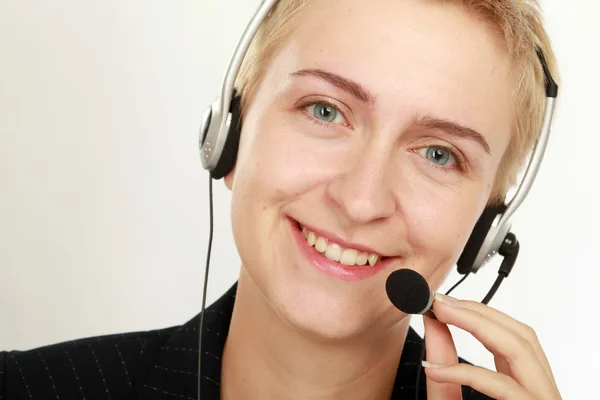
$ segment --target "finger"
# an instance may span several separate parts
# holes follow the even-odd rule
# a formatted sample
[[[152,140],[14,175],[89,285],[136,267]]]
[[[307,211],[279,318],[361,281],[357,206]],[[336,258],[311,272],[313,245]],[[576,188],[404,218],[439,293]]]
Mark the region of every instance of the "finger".
[[[457,364],[438,368],[426,368],[425,372],[428,378],[435,382],[456,384],[468,386],[481,393],[498,400],[535,400],[535,398],[512,378],[503,374],[467,364]]]
[[[550,364],[535,332],[532,328],[521,322],[516,320],[508,315],[487,305],[478,302],[453,299],[447,296],[443,296],[460,303],[461,307],[475,311],[500,324],[506,327],[530,342],[538,358],[544,367],[549,377],[554,381],[554,377],[551,369]]]
[[[426,356],[428,362],[436,364],[450,365],[458,363],[458,357],[456,348],[450,332],[446,325],[438,321],[428,317],[424,317]],[[439,383],[427,378],[426,381],[428,398],[435,399],[461,400],[462,398],[460,385],[448,383]]]
[[[469,332],[497,357],[505,358],[511,376],[537,398],[548,399],[554,398],[557,391],[556,386],[547,373],[544,367],[538,358],[530,342],[504,326],[471,309],[460,307],[461,302],[453,303],[434,301],[434,312],[440,322],[450,324]]]
[[[506,360],[502,357],[498,356],[494,356],[494,361],[496,369],[496,371],[509,375],[510,375],[510,370],[509,365]]]

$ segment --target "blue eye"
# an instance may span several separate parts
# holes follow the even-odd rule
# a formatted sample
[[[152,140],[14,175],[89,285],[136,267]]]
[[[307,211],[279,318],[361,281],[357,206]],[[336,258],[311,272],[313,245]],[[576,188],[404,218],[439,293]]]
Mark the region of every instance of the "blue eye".
[[[430,161],[438,165],[443,166],[447,166],[455,164],[456,162],[455,158],[451,152],[441,147],[433,146],[424,148],[425,152],[425,157]]]
[[[309,105],[305,108],[312,116],[320,121],[328,123],[338,123],[342,124],[345,122],[344,118],[337,108],[328,104],[322,103],[317,103]]]

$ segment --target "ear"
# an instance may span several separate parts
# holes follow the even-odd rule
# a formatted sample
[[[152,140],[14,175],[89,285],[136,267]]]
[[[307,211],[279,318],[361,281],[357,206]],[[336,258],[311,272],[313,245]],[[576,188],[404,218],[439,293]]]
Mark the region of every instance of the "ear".
[[[230,172],[224,177],[224,182],[227,188],[231,191],[232,189],[235,172],[235,165]]]

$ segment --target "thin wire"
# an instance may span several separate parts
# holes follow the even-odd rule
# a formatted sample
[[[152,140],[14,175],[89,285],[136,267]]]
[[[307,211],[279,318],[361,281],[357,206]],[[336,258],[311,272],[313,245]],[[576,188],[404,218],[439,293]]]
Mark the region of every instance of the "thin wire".
[[[491,300],[497,291],[505,277],[504,275],[500,274],[499,274],[491,289],[489,291],[485,297],[481,302],[482,304],[486,304],[487,305]]]
[[[202,302],[202,308],[200,316],[199,336],[198,361],[198,386],[197,390],[198,394],[197,399],[201,400],[201,381],[202,377],[201,373],[202,355],[202,337],[206,302],[207,288],[209,272],[209,268],[212,246],[214,225],[213,224],[213,200],[212,177],[209,173],[209,208],[210,218],[209,237],[206,261],[205,275],[204,280]]]
[[[425,358],[426,348],[425,343],[425,339],[423,339],[423,345],[421,350],[420,361],[419,365],[418,365],[416,381],[415,388],[415,400],[419,400],[420,395],[420,391],[421,369],[422,371],[421,364]],[[466,280],[469,275],[470,275],[471,271],[470,271],[461,278],[461,279],[446,292],[446,295],[448,295],[462,283]]]
[[[463,278],[462,278],[453,286],[446,292],[446,295],[448,295],[462,283],[466,280],[469,275],[470,275],[471,271],[470,271],[466,274],[465,274]]]

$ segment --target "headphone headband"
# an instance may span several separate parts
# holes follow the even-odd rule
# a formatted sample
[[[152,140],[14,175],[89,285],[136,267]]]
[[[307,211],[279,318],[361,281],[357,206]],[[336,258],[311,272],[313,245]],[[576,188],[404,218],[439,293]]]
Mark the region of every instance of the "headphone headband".
[[[208,109],[203,117],[200,138],[201,161],[204,168],[209,171],[214,179],[221,179],[233,168],[237,154],[239,134],[241,130],[241,116],[239,102],[235,95],[235,83],[245,56],[259,28],[278,2],[278,0],[263,0],[246,29],[233,54],[223,81],[221,95]],[[534,146],[527,168],[514,196],[508,205],[504,205],[500,208],[486,208],[476,225],[457,264],[459,273],[476,272],[497,253],[511,228],[511,218],[527,196],[537,175],[546,150],[550,135],[558,92],[558,86],[552,77],[541,49],[537,47],[536,51],[544,72],[546,100],[543,123],[539,137]]]
[[[246,28],[233,54],[224,77],[220,97],[216,99],[206,112],[203,118],[200,139],[201,161],[204,168],[211,171],[216,168],[225,145],[226,137],[231,122],[229,115],[235,89],[235,83],[240,69],[252,41],[258,30],[273,8],[278,2],[278,0],[262,0],[262,1],[255,14]]]

